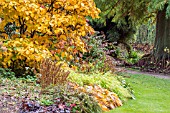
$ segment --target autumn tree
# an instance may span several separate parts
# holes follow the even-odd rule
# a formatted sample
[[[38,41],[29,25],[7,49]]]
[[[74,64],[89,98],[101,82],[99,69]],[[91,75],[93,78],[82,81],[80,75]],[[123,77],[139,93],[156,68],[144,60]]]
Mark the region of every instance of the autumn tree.
[[[93,18],[97,18],[100,11],[95,5],[94,0],[0,0],[0,18],[3,20],[0,23],[0,37],[1,35],[0,41],[4,42],[4,47],[7,47],[7,52],[0,51],[0,67],[11,68],[15,72],[22,72],[16,75],[22,75],[26,71],[25,67],[35,68],[37,69],[42,59],[49,58],[53,60],[59,62],[63,60],[64,64],[69,63],[72,61],[77,61],[76,55],[80,52],[86,52],[85,44],[81,38],[87,34],[91,34],[95,31],[91,27],[86,21],[86,17],[89,16]]]
[[[0,0],[0,18],[2,18],[2,22],[0,23],[0,27],[1,33],[5,33],[8,35],[3,35],[4,37],[12,39],[19,38],[28,38],[35,43],[46,46],[56,56],[61,59],[72,59],[75,54],[79,52],[86,52],[85,46],[83,41],[82,41],[81,37],[86,35],[86,33],[93,33],[93,29],[87,24],[86,20],[86,16],[89,16],[93,18],[97,18],[100,11],[97,9],[93,0]]]

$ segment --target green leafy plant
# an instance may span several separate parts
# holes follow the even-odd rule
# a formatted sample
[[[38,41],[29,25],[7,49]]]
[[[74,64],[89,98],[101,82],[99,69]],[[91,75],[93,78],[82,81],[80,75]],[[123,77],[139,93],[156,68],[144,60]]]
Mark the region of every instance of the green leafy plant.
[[[12,69],[4,68],[0,68],[0,76],[7,78],[14,78],[15,77],[15,73],[10,70]]]
[[[82,59],[83,63],[81,65],[81,63],[79,64],[80,70],[81,71],[89,72],[96,71],[104,71],[106,55],[105,52],[106,49],[103,44],[104,35],[99,35],[99,36],[96,34],[92,35],[84,37],[84,40],[87,45],[87,49],[88,51],[82,55]]]
[[[99,59],[104,57],[104,49],[106,48],[102,47],[102,38],[105,38],[101,35],[102,36],[92,35],[90,36],[86,36],[88,37],[84,38],[85,41],[88,46],[88,52],[84,53],[83,55],[83,59],[88,60],[90,62],[95,62],[96,59]]]
[[[127,87],[123,87],[128,83],[123,84],[122,80],[116,75],[109,72],[102,74],[104,73],[95,73],[87,75],[88,74],[83,74],[72,72],[71,72],[68,79],[69,80],[78,84],[81,86],[88,85],[99,85],[103,88],[107,89],[112,92],[116,93],[123,102],[129,99],[130,99],[134,98],[133,91],[129,91],[128,86],[129,88],[128,84]],[[132,90],[131,88],[130,90]]]
[[[43,99],[40,100],[40,101],[42,105],[44,105],[48,106],[53,104],[54,102],[49,100]]]
[[[127,62],[132,64],[136,63],[140,60],[141,56],[140,57],[139,53],[136,52],[138,51],[132,51],[129,57],[126,58],[126,60]]]
[[[73,86],[70,82],[70,84],[60,85],[58,85],[50,87],[50,86],[44,90],[43,94],[46,95],[52,95],[52,99],[50,99],[54,102],[60,101],[62,105],[63,103],[64,105],[64,103],[68,105],[68,106],[72,106],[72,112],[83,113],[101,113],[102,111],[100,107],[96,101],[90,96],[88,94],[73,88]]]

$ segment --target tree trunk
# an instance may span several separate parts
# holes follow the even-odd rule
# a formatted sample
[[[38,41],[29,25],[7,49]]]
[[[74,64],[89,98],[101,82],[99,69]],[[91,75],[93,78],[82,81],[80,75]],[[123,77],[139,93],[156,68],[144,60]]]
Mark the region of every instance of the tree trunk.
[[[166,16],[166,9],[167,7],[165,6],[164,10],[160,11],[158,11],[157,15],[156,30],[156,36],[155,41],[153,54],[156,59],[160,61],[161,60],[166,60],[170,58],[170,18],[167,19]]]

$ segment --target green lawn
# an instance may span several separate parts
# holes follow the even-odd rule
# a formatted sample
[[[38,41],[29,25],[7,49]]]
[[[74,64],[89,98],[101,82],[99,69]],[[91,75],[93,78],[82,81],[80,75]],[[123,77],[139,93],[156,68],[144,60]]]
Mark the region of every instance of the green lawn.
[[[126,78],[127,82],[129,82],[135,92],[135,94],[136,100],[130,100],[125,103],[124,104],[123,106],[115,109],[107,113],[170,113],[170,79],[168,80],[152,77],[153,76],[140,75],[134,74],[136,75],[131,75],[131,77],[130,78]]]

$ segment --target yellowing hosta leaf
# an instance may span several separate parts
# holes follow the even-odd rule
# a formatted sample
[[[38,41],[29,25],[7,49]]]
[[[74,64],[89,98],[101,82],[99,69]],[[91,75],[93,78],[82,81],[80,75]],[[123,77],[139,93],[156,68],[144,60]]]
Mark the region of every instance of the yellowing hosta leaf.
[[[55,56],[55,59],[59,61],[61,59],[57,56]]]
[[[62,52],[61,55],[61,57],[64,57],[62,58],[66,57],[66,53],[64,52]]]
[[[71,55],[69,55],[69,59],[73,59],[73,56]]]
[[[73,84],[74,88],[86,93],[89,94],[94,97],[94,98],[98,103],[100,107],[101,107],[103,111],[108,111],[115,108],[119,106],[122,106],[122,102],[121,101],[115,93],[111,92],[106,89],[104,89],[97,85],[93,86],[89,86],[79,87],[79,86],[75,84],[74,85]],[[114,97],[111,97],[111,94],[114,94]],[[74,86],[76,85],[76,87]]]
[[[57,57],[52,57],[52,60],[55,60],[56,58]]]
[[[103,111],[109,111],[109,110],[105,105],[99,104]]]

